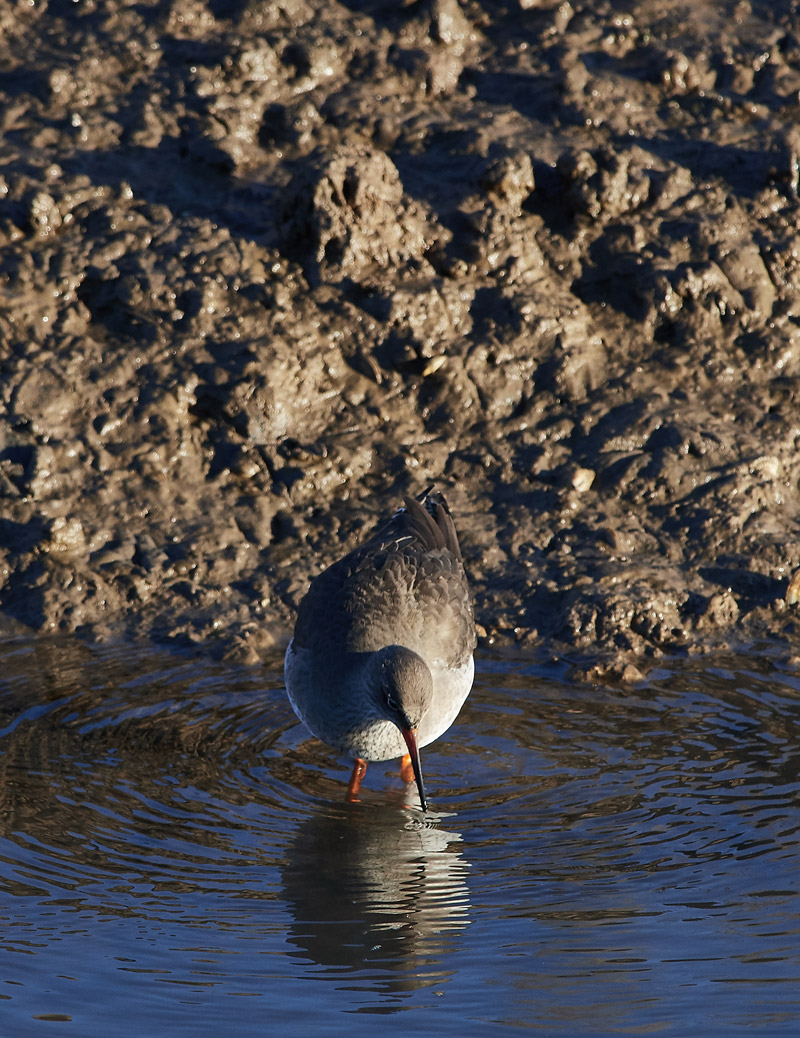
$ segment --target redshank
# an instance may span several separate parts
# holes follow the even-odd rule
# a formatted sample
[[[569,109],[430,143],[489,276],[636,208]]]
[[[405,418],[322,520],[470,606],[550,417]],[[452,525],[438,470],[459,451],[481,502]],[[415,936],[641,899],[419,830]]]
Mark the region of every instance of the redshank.
[[[454,523],[443,495],[428,490],[417,499],[409,498],[368,540],[315,578],[300,606],[295,631],[285,656],[286,689],[294,711],[313,734],[338,751],[356,759],[348,794],[355,800],[368,762],[403,757],[404,778],[412,768],[423,810],[428,810],[418,750],[437,739],[451,726],[471,689],[474,673],[473,651],[476,643],[472,606]]]

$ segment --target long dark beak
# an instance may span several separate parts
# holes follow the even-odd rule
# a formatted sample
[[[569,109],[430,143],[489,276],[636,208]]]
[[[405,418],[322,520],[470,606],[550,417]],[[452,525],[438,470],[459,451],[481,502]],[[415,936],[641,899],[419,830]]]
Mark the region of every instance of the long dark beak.
[[[427,802],[425,793],[420,761],[419,754],[416,742],[416,735],[414,729],[409,728],[401,730],[402,735],[405,741],[410,757],[419,794],[422,810],[427,812]]]

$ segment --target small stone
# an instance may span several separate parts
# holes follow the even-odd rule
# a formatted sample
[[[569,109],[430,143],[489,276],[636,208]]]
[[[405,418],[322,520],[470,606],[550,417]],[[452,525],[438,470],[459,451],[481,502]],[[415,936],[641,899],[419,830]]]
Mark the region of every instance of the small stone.
[[[577,467],[573,472],[571,478],[571,484],[574,490],[580,493],[584,493],[590,489],[594,481],[596,474],[594,470],[587,468]]]

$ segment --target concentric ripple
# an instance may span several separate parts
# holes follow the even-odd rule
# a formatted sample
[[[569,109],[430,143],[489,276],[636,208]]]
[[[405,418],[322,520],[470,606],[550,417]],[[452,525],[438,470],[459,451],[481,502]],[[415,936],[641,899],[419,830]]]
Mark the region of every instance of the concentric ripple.
[[[58,640],[0,645],[0,1014],[8,1033],[28,1035],[64,1020],[83,1035],[315,1033],[372,1030],[373,1016],[400,1012],[410,1033],[490,1033],[519,1026],[544,1034],[738,1034],[757,1026],[772,1036],[800,1031],[800,678],[793,662],[772,651],[686,663],[655,672],[637,688],[613,689],[570,684],[555,670],[499,660],[481,662],[474,692],[449,736],[424,750],[423,766],[434,809],[424,816],[391,762],[370,766],[359,803],[345,802],[348,763],[305,734],[286,702],[279,665],[239,669],[181,655],[122,646],[100,650]]]

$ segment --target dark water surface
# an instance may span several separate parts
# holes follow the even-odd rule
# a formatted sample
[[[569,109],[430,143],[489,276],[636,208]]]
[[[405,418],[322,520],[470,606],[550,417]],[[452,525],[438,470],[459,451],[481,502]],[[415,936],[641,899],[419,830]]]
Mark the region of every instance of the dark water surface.
[[[773,654],[715,657],[663,668],[639,687],[625,691],[567,684],[543,668],[482,660],[473,694],[449,737],[422,752],[433,811],[424,817],[389,765],[371,765],[360,804],[343,802],[348,765],[305,735],[284,698],[280,668],[258,672],[131,647],[92,651],[70,641],[0,645],[0,1034],[18,1036],[369,1034],[388,1025],[405,1034],[490,1034],[521,1029],[545,1035],[800,1035],[800,674]]]

